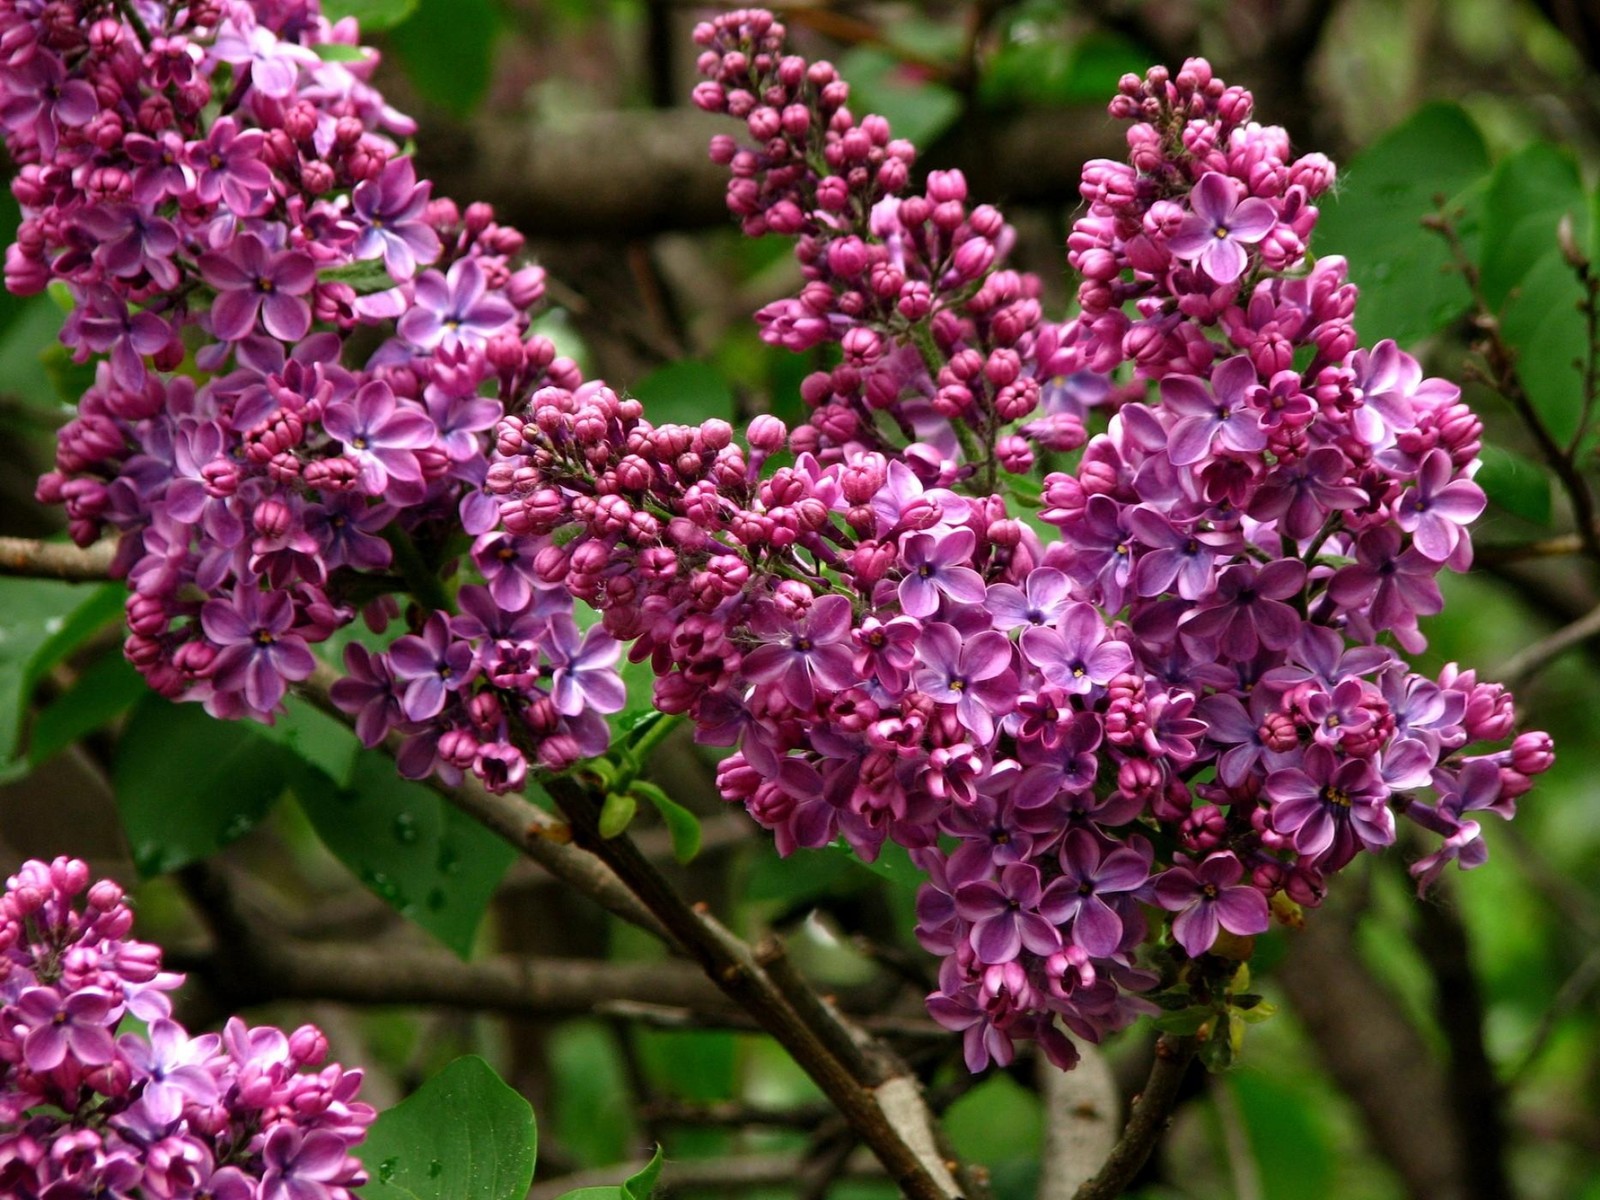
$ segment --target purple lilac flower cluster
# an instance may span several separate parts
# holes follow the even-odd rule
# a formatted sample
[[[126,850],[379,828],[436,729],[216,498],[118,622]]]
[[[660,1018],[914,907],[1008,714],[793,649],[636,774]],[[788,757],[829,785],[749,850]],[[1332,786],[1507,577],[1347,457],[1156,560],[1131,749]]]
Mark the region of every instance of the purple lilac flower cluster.
[[[288,1033],[231,1019],[222,1033],[192,1036],[173,1018],[168,993],[183,977],[162,971],[159,947],[130,939],[133,916],[120,887],[105,879],[94,883],[81,860],[25,863],[0,896],[0,1194],[22,1200],[94,1196],[114,1200],[346,1200],[367,1178],[351,1152],[376,1114],[357,1098],[362,1074],[333,1064],[312,1072],[327,1057],[327,1039],[312,1025]]]
[[[1213,79],[1204,61],[1125,80],[1112,113],[1133,119],[1131,163],[1089,163],[1069,252],[1083,279],[1080,316],[1058,327],[1041,323],[1037,282],[1004,267],[1005,225],[992,208],[967,209],[959,175],[932,173],[924,195],[899,199],[911,153],[876,116],[855,122],[834,69],[784,53],[784,28],[765,12],[741,10],[700,26],[700,106],[742,119],[755,144],[716,139],[711,155],[730,167],[729,205],[748,231],[794,235],[807,280],[799,296],[762,310],[764,337],[795,350],[835,342],[841,365],[806,381],[812,419],[796,431],[758,416],[741,447],[725,422],[652,427],[638,403],[603,389],[546,388],[496,426],[499,457],[487,474],[508,534],[537,574],[602,610],[605,628],[654,665],[658,707],[692,716],[701,742],[738,748],[719,768],[720,790],[775,833],[781,853],[843,839],[868,860],[892,839],[930,876],[919,897],[919,939],[944,960],[930,1012],[964,1037],[970,1067],[1011,1060],[1015,1038],[1035,1039],[1062,1066],[1075,1059],[1061,1026],[1094,1041],[1153,1007],[1140,992],[1225,983],[1233,967],[1210,952],[1322,899],[1328,877],[1363,853],[1391,846],[1401,817],[1438,840],[1412,870],[1424,887],[1449,863],[1481,864],[1480,813],[1506,817],[1553,756],[1547,735],[1516,732],[1510,695],[1453,665],[1435,680],[1414,673],[1394,647],[1420,649],[1417,618],[1441,609],[1436,573],[1471,561],[1467,525],[1486,503],[1473,481],[1480,427],[1451,384],[1430,378],[1390,341],[1358,350],[1343,260],[1305,265],[1305,245],[1333,170],[1319,155],[1291,159],[1283,130],[1250,123],[1250,95]],[[1044,470],[1042,485],[1008,484],[1021,518],[993,487],[997,467]]]
[[[6,260],[6,284],[20,294],[64,284],[73,304],[61,339],[96,372],[38,493],[65,506],[74,538],[86,546],[109,528],[122,534],[114,570],[129,580],[127,655],[163,695],[203,702],[215,716],[270,719],[290,685],[313,672],[311,650],[362,609],[377,627],[395,610],[387,594],[410,590],[423,598],[467,551],[491,597],[451,620],[440,614],[381,654],[352,650],[354,681],[341,692],[370,744],[395,727],[409,735],[407,773],[476,771],[493,787],[515,786],[526,772],[525,745],[553,768],[605,749],[604,713],[621,705],[613,644],[576,635],[569,596],[538,584],[519,549],[494,533],[496,505],[481,492],[489,431],[505,410],[547,383],[578,387],[579,371],[529,328],[529,310],[543,295],[542,271],[513,263],[524,242],[486,207],[435,199],[395,140],[414,129],[369,83],[377,55],[357,50],[355,21],[328,22],[313,0],[197,0],[190,4],[0,1],[0,110],[24,218]]]
[[[831,65],[783,54],[783,27],[763,12],[738,12],[700,28],[702,82],[693,93],[700,108],[741,119],[755,144],[743,149],[727,134],[712,140],[711,156],[732,172],[726,201],[746,232],[792,235],[806,283],[797,296],[769,304],[756,315],[764,340],[797,352],[830,343],[840,348],[840,365],[808,376],[801,389],[812,416],[793,436],[793,447],[832,462],[843,447],[865,447],[917,460],[921,475],[953,479],[962,460],[991,479],[996,468],[1022,474],[1034,465],[1035,446],[1066,452],[1082,446],[1086,433],[1064,376],[1072,374],[1063,343],[1067,328],[1043,323],[1038,278],[1000,266],[1016,236],[993,205],[968,205],[966,182],[959,171],[930,171],[922,193],[903,196],[916,151],[878,115],[855,120],[847,105],[849,89]]]

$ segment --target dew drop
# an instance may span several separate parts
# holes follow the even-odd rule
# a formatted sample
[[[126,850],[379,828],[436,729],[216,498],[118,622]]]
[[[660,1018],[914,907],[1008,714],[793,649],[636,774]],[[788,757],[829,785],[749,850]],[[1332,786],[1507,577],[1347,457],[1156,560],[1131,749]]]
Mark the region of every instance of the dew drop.
[[[393,824],[394,837],[401,845],[411,845],[416,843],[420,837],[417,819],[414,814],[407,812],[401,812],[395,816]]]

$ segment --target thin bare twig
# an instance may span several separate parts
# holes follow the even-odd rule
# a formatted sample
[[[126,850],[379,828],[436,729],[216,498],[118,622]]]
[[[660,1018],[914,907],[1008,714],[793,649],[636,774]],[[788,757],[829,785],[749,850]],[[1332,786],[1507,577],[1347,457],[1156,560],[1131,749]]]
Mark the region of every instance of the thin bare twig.
[[[1509,689],[1516,690],[1569,650],[1595,637],[1600,636],[1600,606],[1545,638],[1521,650],[1503,665],[1495,676]]]
[[[77,582],[104,582],[110,578],[110,569],[115,549],[115,541],[102,541],[87,549],[68,543],[58,543],[18,537],[0,537],[0,575]]]
[[[1438,233],[1447,243],[1453,262],[1471,294],[1474,321],[1482,335],[1479,347],[1489,371],[1487,381],[1506,399],[1528,430],[1568,498],[1585,555],[1595,564],[1600,564],[1600,533],[1597,534],[1595,500],[1569,449],[1560,445],[1532,402],[1517,371],[1516,354],[1501,333],[1499,321],[1483,290],[1481,272],[1466,250],[1451,214],[1442,210],[1424,219],[1423,226]]]
[[[1148,1159],[1165,1128],[1176,1102],[1180,1086],[1197,1050],[1194,1038],[1177,1038],[1164,1034],[1157,1043],[1154,1064],[1144,1089],[1134,1101],[1124,1131],[1100,1170],[1077,1190],[1073,1200],[1112,1200],[1121,1195]]]

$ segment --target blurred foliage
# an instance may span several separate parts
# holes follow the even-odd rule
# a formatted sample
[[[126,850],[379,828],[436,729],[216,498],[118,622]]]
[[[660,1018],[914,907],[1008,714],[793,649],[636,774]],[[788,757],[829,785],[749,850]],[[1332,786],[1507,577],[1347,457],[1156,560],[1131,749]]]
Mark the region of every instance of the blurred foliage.
[[[1529,4],[1500,0],[1337,2],[1301,77],[1312,129],[1352,155],[1317,230],[1317,253],[1344,255],[1362,292],[1358,325],[1368,344],[1389,336],[1467,386],[1488,427],[1480,481],[1493,501],[1477,537],[1489,549],[1570,531],[1570,504],[1511,406],[1464,370],[1486,318],[1506,339],[1533,410],[1591,476],[1598,438],[1583,392],[1593,349],[1573,254],[1600,256],[1594,184],[1600,141],[1600,89],[1578,51]],[[121,588],[0,579],[0,780],[44,779],[77,740],[108,770],[133,865],[151,877],[216,854],[314,908],[378,897],[378,911],[417,926],[462,957],[487,946],[648,962],[655,953],[610,921],[576,922],[501,885],[513,853],[314,711],[295,707],[270,730],[227,724],[149,695],[118,654]],[[525,1191],[534,1156],[532,1112],[480,1059],[443,1064],[456,1051],[481,1051],[518,1083],[537,1082],[550,1173],[643,1160],[659,1139],[669,1161],[806,1148],[798,1130],[705,1128],[644,1120],[637,1106],[652,1101],[790,1108],[816,1102],[818,1091],[768,1039],[732,1030],[665,1030],[598,1016],[527,1029],[393,1010],[333,1027],[341,1058],[371,1064],[375,1085],[393,1095],[435,1076],[383,1119],[369,1144],[370,1197],[489,1199]],[[1600,719],[1591,657],[1569,653],[1519,691],[1527,723],[1553,733],[1561,760],[1525,802],[1514,831],[1490,828],[1491,863],[1449,889],[1470,934],[1491,1059],[1508,1088],[1514,1184],[1527,1200],[1600,1199],[1600,1025],[1594,990],[1563,989],[1594,955],[1600,899]],[[853,84],[853,106],[890,115],[899,134],[933,143],[976,107],[995,112],[1101,104],[1122,73],[1148,64],[1160,23],[1096,23],[1095,6],[1030,0],[981,8],[954,3],[863,7],[859,26],[796,13],[803,34],[830,52]],[[425,105],[459,117],[531,103],[544,117],[647,100],[645,34],[665,20],[679,83],[687,76],[686,15],[644,3],[510,0],[323,0],[327,12],[360,18]],[[1270,973],[1295,936],[1278,931],[1260,940],[1254,972],[1280,1015],[1252,1030],[1241,1065],[1184,1106],[1143,1200],[1397,1199],[1403,1185],[1365,1141],[1356,1107],[1333,1083]],[[832,851],[781,860],[762,842],[698,858],[685,878],[745,933],[779,923],[824,989],[857,987],[883,961],[924,963],[911,935],[914,870],[894,853],[871,869]],[[793,283],[786,247],[719,232],[671,249],[714,286],[676,288],[686,357],[639,372],[631,387],[658,422],[801,414],[798,382],[817,363],[761,344],[747,312]],[[1551,603],[1580,611],[1596,602],[1591,580],[1566,559],[1509,583],[1505,570],[1448,580],[1446,612],[1427,623],[1428,661],[1496,667],[1567,619]],[[51,298],[0,298],[0,428],[18,476],[35,473],[84,375],[54,341],[63,313]],[[990,1168],[999,1200],[1034,1194],[1043,1116],[1027,1069],[968,1082],[947,1056],[933,1074],[956,1151]],[[1432,972],[1413,941],[1417,903],[1397,870],[1374,870],[1355,948],[1440,1051]],[[666,829],[682,857],[720,801],[645,787],[632,795],[640,830]],[[1203,5],[1190,42],[1229,64],[1229,6]],[[158,878],[143,889],[146,918],[180,936],[189,928],[173,888]],[[588,367],[606,370],[603,352],[560,315],[543,326]],[[708,760],[671,741],[652,760],[675,777],[708,778]],[[1442,214],[1480,280],[1481,313],[1448,240],[1421,223]],[[634,668],[623,730],[648,702],[648,671]],[[1057,234],[1076,197],[1051,210],[1011,215]],[[636,1200],[654,1176],[594,1191],[597,1200]],[[889,1196],[884,1184],[837,1183],[832,1197]],[[481,1162],[482,1173],[432,1172],[433,1161]],[[8,241],[17,211],[7,196],[0,217]],[[1024,264],[1056,279],[1060,258]],[[1140,1030],[1112,1058],[1137,1058]]]

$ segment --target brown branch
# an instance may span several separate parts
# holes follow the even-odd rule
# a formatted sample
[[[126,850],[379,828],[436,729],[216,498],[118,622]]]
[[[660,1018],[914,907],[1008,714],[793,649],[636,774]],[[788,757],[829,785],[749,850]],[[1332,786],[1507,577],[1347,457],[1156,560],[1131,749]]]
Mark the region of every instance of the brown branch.
[[[1467,1193],[1461,1174],[1462,1155],[1442,1072],[1419,1031],[1405,1014],[1399,1001],[1352,948],[1354,916],[1341,907],[1325,907],[1295,936],[1289,952],[1275,973],[1331,1076],[1358,1110],[1374,1148],[1393,1166],[1411,1196],[1439,1200],[1465,1200]]]
[[[501,218],[526,230],[534,239],[601,238],[614,242],[665,231],[722,227],[729,221],[724,199],[728,173],[709,161],[707,147],[711,134],[738,131],[727,120],[687,109],[595,112],[548,125],[528,118],[485,120],[466,128],[443,119],[431,121],[418,136],[421,174],[449,181],[452,193],[493,203]],[[931,168],[961,168],[975,192],[1015,203],[1075,203],[1082,163],[1095,157],[1120,157],[1127,151],[1119,130],[1099,105],[1020,113],[1000,119],[978,117],[957,123],[918,163]]]
[[[108,579],[115,548],[114,540],[102,541],[87,549],[70,544],[15,537],[0,537],[0,575],[74,582],[104,582]]]
[[[1112,1200],[1121,1195],[1148,1159],[1166,1126],[1175,1105],[1180,1087],[1197,1050],[1195,1039],[1163,1035],[1157,1043],[1154,1064],[1144,1089],[1133,1102],[1127,1123],[1116,1145],[1098,1172],[1077,1190],[1073,1200]]]
[[[892,1179],[911,1200],[950,1200],[964,1194],[934,1142],[933,1121],[914,1078],[896,1073],[875,1086],[863,1085],[795,1005],[813,1013],[812,1001],[789,996],[757,960],[753,950],[698,907],[690,907],[625,835],[607,840],[599,832],[600,803],[592,791],[577,779],[562,776],[549,778],[545,785],[572,825],[578,844],[588,847],[614,871],[726,995],[755,1018],[813,1079],[883,1164]]]
[[[1457,911],[1443,900],[1449,884],[1440,880],[1429,903],[1420,905],[1416,946],[1433,977],[1436,1015],[1449,1051],[1446,1073],[1446,1094],[1459,1135],[1462,1174],[1467,1200],[1511,1200],[1513,1193],[1506,1165],[1507,1136],[1502,1092],[1484,1042],[1484,1004],[1472,963],[1468,936]]]
[[[1537,642],[1520,650],[1500,668],[1495,677],[1509,689],[1516,690],[1566,652],[1600,635],[1600,606]]]
[[[1530,399],[1517,371],[1516,352],[1503,337],[1499,321],[1483,290],[1480,270],[1466,249],[1451,213],[1442,210],[1424,219],[1423,225],[1444,238],[1455,266],[1470,291],[1473,319],[1482,336],[1478,347],[1489,370],[1486,380],[1507,401],[1532,436],[1546,464],[1556,476],[1571,505],[1584,554],[1595,564],[1600,565],[1600,533],[1597,529],[1594,497],[1568,449],[1560,445]]]

